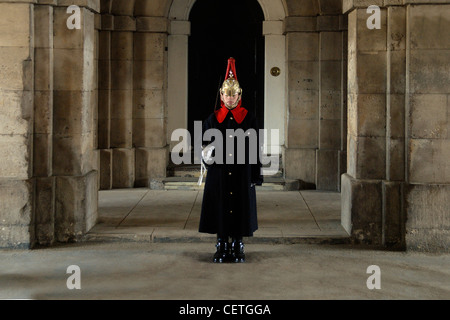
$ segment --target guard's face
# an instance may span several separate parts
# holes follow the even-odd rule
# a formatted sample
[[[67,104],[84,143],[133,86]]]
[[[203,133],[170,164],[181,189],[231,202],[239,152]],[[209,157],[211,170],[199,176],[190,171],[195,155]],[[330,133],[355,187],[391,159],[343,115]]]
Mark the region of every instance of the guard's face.
[[[230,96],[226,94],[221,94],[222,100],[226,106],[226,107],[230,108],[236,106],[239,100],[240,96],[239,94],[236,94],[232,96]]]

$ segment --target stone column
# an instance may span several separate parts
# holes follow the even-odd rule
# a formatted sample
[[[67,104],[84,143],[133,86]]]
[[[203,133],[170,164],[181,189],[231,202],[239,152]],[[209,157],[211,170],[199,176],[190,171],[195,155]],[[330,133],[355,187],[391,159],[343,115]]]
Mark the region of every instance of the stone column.
[[[320,86],[319,59],[319,34],[316,30],[317,22],[316,17],[287,17],[285,21],[285,30],[286,34],[288,75],[287,81],[288,91],[288,112],[286,128],[287,133],[285,154],[283,158],[285,163],[286,178],[301,180],[301,188],[314,188],[316,176],[316,149],[318,149],[319,127],[319,90]]]
[[[114,28],[114,16],[107,14],[101,14],[101,29],[99,32],[99,41],[98,48],[99,52],[98,61],[98,147],[100,151],[100,168],[99,172],[100,178],[100,190],[107,190],[112,189],[112,160],[111,137],[111,32]]]
[[[381,29],[371,30],[367,29],[366,22],[369,17],[365,1],[349,0],[344,2],[344,11],[352,10],[349,14],[349,118],[348,172],[342,178],[342,221],[344,226],[352,235],[355,240],[371,244],[433,251],[448,250],[450,224],[448,210],[450,176],[448,163],[450,146],[447,132],[449,127],[448,112],[449,108],[450,40],[448,35],[450,8],[450,0],[434,4],[417,2],[413,5],[397,6],[395,1],[385,1],[386,8],[381,8]]]
[[[55,185],[55,237],[57,241],[65,242],[78,239],[93,227],[97,219],[98,183],[96,168],[96,159],[94,151],[94,141],[95,137],[94,122],[96,104],[96,76],[97,68],[95,57],[95,22],[94,11],[98,12],[98,2],[90,2],[93,7],[88,6],[80,7],[81,21],[81,29],[68,29],[66,22],[68,18],[67,7],[54,7],[54,99],[53,122],[53,174],[56,178]]]
[[[168,22],[167,18],[149,17],[138,17],[137,22],[137,31],[134,36],[134,78],[133,121],[133,144],[136,148],[136,187],[150,187],[152,180],[165,177],[168,163],[167,129],[166,102],[167,78],[167,32]]]
[[[342,176],[342,225],[352,236],[355,241],[372,245],[403,247],[404,221],[403,191],[404,183],[404,131],[405,79],[405,7],[380,8],[380,29],[367,27],[367,21],[373,13],[367,12],[367,6],[362,6],[350,11],[348,19],[348,148],[347,173]]]
[[[405,205],[408,219],[406,225],[406,244],[409,249],[446,252],[450,252],[450,216],[449,212],[450,194],[450,58],[450,36],[448,31],[450,27],[450,1],[441,1],[440,4],[411,5],[407,7],[406,13],[407,25],[406,48],[406,83],[407,101],[405,113],[406,117],[406,178],[408,183],[405,189]]]
[[[405,130],[406,76],[406,7],[393,6],[387,8],[387,55],[386,120],[386,180],[382,182],[382,243],[387,246],[404,246],[405,224],[404,197],[405,175]]]
[[[285,30],[287,34],[288,84],[287,146],[285,153],[286,178],[301,180],[300,188],[307,189],[331,190],[336,191],[340,189],[341,158],[345,158],[345,142],[346,134],[342,131],[346,123],[346,102],[343,98],[345,90],[343,83],[346,75],[343,69],[346,65],[343,58],[344,48],[343,44],[346,37],[346,31],[345,19],[331,10],[330,14],[317,17],[287,17],[285,23]]]
[[[273,143],[283,148],[285,144],[286,101],[286,62],[286,37],[283,33],[283,21],[263,21],[263,34],[265,38],[265,107],[264,115],[265,129],[270,130],[275,129],[279,130],[279,140]],[[267,148],[266,152],[270,153],[270,146],[272,145],[270,131],[268,131],[267,141],[265,141]],[[279,67],[282,73],[278,76],[271,75],[271,69],[275,67]]]
[[[25,2],[19,3],[0,1],[0,120],[0,177],[0,247],[7,247],[28,248],[33,245],[34,233],[33,217],[34,203],[33,195],[34,185],[32,178],[33,166],[33,144],[34,56],[34,23],[33,5]]]
[[[318,18],[319,38],[320,81],[319,96],[319,109],[318,113],[319,121],[319,144],[316,153],[316,177],[315,182],[317,189],[322,190],[338,191],[340,186],[340,176],[342,171],[340,159],[345,158],[346,136],[341,128],[346,127],[346,102],[343,98],[344,92],[344,70],[345,64],[343,61],[345,26],[343,17],[338,15],[325,15]]]
[[[349,13],[348,20],[348,139],[348,149],[347,172],[342,178],[342,223],[345,229],[357,240],[369,244],[382,245],[382,182],[386,177],[386,70],[387,66],[386,57],[386,9],[381,10],[381,29],[369,29],[366,23],[369,16],[364,8],[357,8]]]
[[[53,91],[54,87],[53,76],[53,7],[48,5],[34,5],[34,21],[35,35],[34,42],[35,48],[34,107],[34,139],[33,144],[34,174],[36,186],[35,192],[35,218],[36,242],[42,245],[48,245],[54,242],[54,233],[55,213],[54,209],[55,179],[53,176],[53,165],[52,161],[53,147]]]
[[[114,30],[111,34],[111,127],[110,131],[112,152],[112,184],[113,188],[133,188],[135,180],[135,150],[133,147],[133,35],[136,28],[135,20],[131,17],[125,16],[114,16]]]
[[[170,143],[170,149],[179,143],[177,142],[171,142],[171,136],[173,131],[177,129],[187,129],[188,115],[188,38],[190,34],[190,21],[177,21],[175,20],[170,22],[170,27],[168,39],[168,89],[167,87],[168,119],[167,138]],[[187,150],[189,143],[184,147]]]

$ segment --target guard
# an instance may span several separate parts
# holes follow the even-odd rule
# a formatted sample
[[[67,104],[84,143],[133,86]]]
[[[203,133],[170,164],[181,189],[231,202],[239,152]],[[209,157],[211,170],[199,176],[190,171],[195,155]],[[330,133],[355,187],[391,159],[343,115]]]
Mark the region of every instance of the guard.
[[[213,156],[214,160],[202,158],[207,170],[199,229],[201,233],[217,234],[216,252],[213,258],[214,263],[233,262],[240,263],[245,262],[243,237],[252,237],[254,232],[258,229],[256,197],[255,186],[263,184],[262,168],[260,155],[262,151],[256,117],[246,109],[242,107],[242,92],[237,77],[234,57],[230,58],[224,82],[220,90],[221,102],[221,108],[209,116],[203,123],[203,139],[208,136],[205,132],[214,128],[216,133],[220,132],[221,139],[202,140],[204,149],[209,149],[209,154]],[[214,144],[212,153],[209,147]]]

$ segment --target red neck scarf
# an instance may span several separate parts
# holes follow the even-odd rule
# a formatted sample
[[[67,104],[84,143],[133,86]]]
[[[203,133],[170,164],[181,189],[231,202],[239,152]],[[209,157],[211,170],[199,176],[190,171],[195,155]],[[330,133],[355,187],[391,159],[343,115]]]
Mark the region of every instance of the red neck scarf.
[[[221,107],[219,110],[215,111],[215,115],[219,123],[222,123],[225,119],[229,111],[230,112],[233,114],[234,118],[238,124],[241,124],[245,118],[248,112],[245,108],[241,107],[242,101],[242,99],[234,109],[230,110],[225,106],[223,102],[221,102]]]

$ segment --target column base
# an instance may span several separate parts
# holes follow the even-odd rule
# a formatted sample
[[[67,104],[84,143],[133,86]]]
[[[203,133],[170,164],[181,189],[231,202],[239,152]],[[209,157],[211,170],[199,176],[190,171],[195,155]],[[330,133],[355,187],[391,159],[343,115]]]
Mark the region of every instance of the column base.
[[[34,183],[32,179],[28,180],[18,180],[0,179],[0,248],[28,249],[33,246],[34,233],[33,218],[33,195]]]
[[[86,233],[96,224],[98,216],[98,185],[97,171],[92,171],[84,176],[76,177],[56,177],[55,188],[55,240],[59,242],[73,242],[81,240]]]
[[[379,246],[396,250],[405,250],[405,229],[404,201],[403,182],[394,182],[378,180],[366,180],[356,179],[347,174],[343,174],[341,180],[342,193],[341,196],[341,222],[343,227],[351,236],[353,243],[374,246]]]
[[[418,251],[446,253],[450,252],[449,244],[450,242],[450,221],[448,208],[450,201],[450,185],[428,185],[410,184],[405,189],[405,205],[408,219],[405,227],[406,231],[406,246],[408,250]]]

